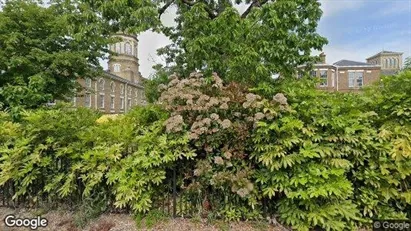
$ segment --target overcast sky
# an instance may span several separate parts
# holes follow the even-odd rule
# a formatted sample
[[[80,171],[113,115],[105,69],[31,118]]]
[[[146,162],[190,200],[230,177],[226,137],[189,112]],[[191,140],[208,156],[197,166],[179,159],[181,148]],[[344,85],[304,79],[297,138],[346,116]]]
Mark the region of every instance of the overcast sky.
[[[324,13],[319,23],[318,32],[329,40],[329,44],[324,47],[324,51],[327,56],[327,63],[333,63],[342,59],[347,59],[357,61],[365,61],[365,59],[383,50],[403,52],[403,59],[411,55],[411,0],[320,0],[322,9]],[[163,62],[156,54],[156,49],[165,46],[171,42],[163,35],[150,32],[146,32],[139,35],[139,48],[140,70],[143,76],[147,78],[153,73],[152,65]],[[163,23],[167,25],[173,25],[175,13],[175,9],[169,9],[162,17]],[[246,6],[240,6],[239,11],[241,12],[245,10]]]

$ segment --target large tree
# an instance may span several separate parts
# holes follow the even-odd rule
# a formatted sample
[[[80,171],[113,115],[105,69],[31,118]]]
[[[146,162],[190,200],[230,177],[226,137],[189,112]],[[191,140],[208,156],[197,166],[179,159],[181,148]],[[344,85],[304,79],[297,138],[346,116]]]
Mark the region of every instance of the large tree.
[[[44,5],[41,1],[31,0],[8,0],[0,11],[0,106],[17,112],[22,108],[35,108],[52,99],[66,99],[72,96],[75,89],[78,85],[76,79],[89,77],[93,78],[100,74],[102,70],[99,61],[107,55],[107,46],[114,41],[109,37],[114,32],[127,30],[137,33],[155,25],[157,12],[152,2],[146,1],[113,1],[61,0],[53,0]]]
[[[173,71],[185,75],[194,70],[217,72],[225,81],[241,81],[253,85],[270,80],[273,75],[289,76],[294,73],[297,65],[315,62],[317,58],[311,55],[313,50],[320,50],[328,42],[315,31],[322,13],[319,2],[315,0],[238,0],[234,1],[228,0],[165,0],[159,9],[160,16],[170,6],[177,6],[176,27],[164,27],[163,31],[174,43],[159,50],[159,54],[164,56],[168,66]],[[248,6],[245,11],[240,13],[236,8],[240,4]]]

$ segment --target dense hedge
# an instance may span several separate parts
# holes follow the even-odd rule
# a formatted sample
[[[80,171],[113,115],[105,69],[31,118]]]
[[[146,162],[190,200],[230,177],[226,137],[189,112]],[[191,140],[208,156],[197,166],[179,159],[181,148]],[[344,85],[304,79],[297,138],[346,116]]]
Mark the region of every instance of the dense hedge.
[[[149,210],[155,196],[162,193],[160,187],[166,176],[166,169],[173,166],[184,172],[184,180],[179,181],[181,188],[196,192],[202,192],[206,201],[209,191],[218,192],[222,195],[212,212],[229,220],[262,218],[263,202],[269,204],[269,212],[278,214],[280,222],[299,230],[322,228],[329,230],[343,230],[369,224],[371,218],[411,218],[411,71],[397,76],[384,78],[382,82],[360,93],[332,93],[316,90],[311,80],[287,81],[281,80],[274,86],[266,85],[253,89],[234,83],[225,85],[217,75],[203,76],[197,73],[183,79],[171,75],[168,85],[160,85],[159,90],[161,95],[159,104],[135,109],[126,115],[116,119],[101,123],[96,122],[99,114],[86,109],[73,110],[68,108],[44,109],[27,112],[19,122],[13,122],[6,113],[0,113],[0,186],[14,185],[17,190],[14,198],[27,197],[34,201],[41,198],[54,199],[92,197],[98,192],[119,207],[128,206],[137,212]]]

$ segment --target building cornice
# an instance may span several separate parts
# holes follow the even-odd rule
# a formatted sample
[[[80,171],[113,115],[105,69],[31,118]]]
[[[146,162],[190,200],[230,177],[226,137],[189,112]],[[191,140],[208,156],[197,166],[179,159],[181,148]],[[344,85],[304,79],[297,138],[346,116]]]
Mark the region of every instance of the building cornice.
[[[143,89],[145,88],[141,85],[136,83],[134,83],[130,81],[115,75],[109,72],[105,71],[104,70],[104,75],[111,79],[113,79],[120,82],[125,83],[132,86],[142,89]]]
[[[112,36],[116,37],[114,36],[120,36],[129,37],[135,39],[138,43],[138,37],[136,35],[132,35],[123,33],[116,33]]]

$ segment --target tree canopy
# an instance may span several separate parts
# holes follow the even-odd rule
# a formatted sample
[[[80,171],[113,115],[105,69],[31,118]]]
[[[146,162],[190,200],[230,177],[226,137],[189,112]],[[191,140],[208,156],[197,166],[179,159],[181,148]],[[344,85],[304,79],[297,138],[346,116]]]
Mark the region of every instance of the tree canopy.
[[[45,5],[41,1],[29,0],[12,0],[6,2],[0,13],[0,107],[6,108],[16,112],[23,108],[36,108],[53,99],[65,100],[72,96],[74,91],[78,85],[75,79],[88,77],[92,78],[98,76],[102,70],[99,61],[107,55],[108,51],[107,46],[114,41],[110,36],[113,32],[129,30],[136,33],[148,29],[149,25],[155,25],[154,21],[146,20],[151,16],[143,5],[148,2],[140,1],[135,1],[127,8],[119,1],[101,2],[77,1],[68,1],[54,0]]]
[[[316,62],[316,58],[311,54],[313,50],[320,50],[328,42],[315,31],[322,13],[319,2],[315,0],[279,0],[273,1],[265,0],[261,1],[257,0],[235,1],[225,0],[213,1],[168,0],[159,11],[160,15],[167,8],[173,5],[177,7],[176,28],[163,27],[162,31],[171,39],[173,43],[159,50],[159,54],[164,56],[168,65],[173,72],[180,73],[184,76],[195,70],[206,72],[217,72],[224,81],[239,81],[254,85],[264,81],[269,81],[274,74],[280,74],[284,76],[288,76],[295,72],[297,65]],[[249,4],[248,8],[241,13],[234,7],[240,4]]]
[[[160,49],[158,54],[165,57],[166,66],[159,69],[159,73],[177,72],[182,77],[195,70],[206,73],[217,72],[224,81],[234,81],[246,83],[252,86],[264,82],[272,80],[272,76],[279,73],[283,76],[290,76],[298,65],[312,63],[317,59],[310,53],[314,50],[320,50],[328,42],[315,31],[322,13],[319,3],[315,0],[289,0],[238,1],[221,0],[217,1],[161,0],[156,1],[140,0],[89,1],[85,0],[52,0],[47,7],[34,0],[13,0],[6,3],[0,14],[0,100],[6,108],[14,107],[33,108],[51,99],[63,99],[69,97],[75,84],[75,79],[96,76],[100,69],[99,60],[109,51],[105,48],[111,42],[108,35],[120,31],[137,34],[150,29],[164,33],[174,43]],[[177,7],[176,27],[161,26],[160,17],[170,7]],[[241,4],[249,5],[247,9],[240,13],[235,7]]]

